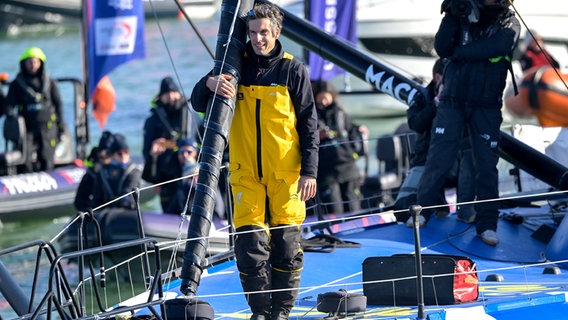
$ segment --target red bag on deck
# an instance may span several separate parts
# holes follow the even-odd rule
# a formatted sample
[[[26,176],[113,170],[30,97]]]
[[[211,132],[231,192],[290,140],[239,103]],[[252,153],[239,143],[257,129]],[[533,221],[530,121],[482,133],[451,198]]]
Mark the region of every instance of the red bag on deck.
[[[478,300],[478,279],[475,264],[470,258],[462,256],[425,254],[422,257],[423,286],[425,305],[448,305]],[[394,255],[387,257],[368,257],[363,263],[363,291],[370,305],[387,305],[392,306],[417,305],[416,267],[414,255]]]

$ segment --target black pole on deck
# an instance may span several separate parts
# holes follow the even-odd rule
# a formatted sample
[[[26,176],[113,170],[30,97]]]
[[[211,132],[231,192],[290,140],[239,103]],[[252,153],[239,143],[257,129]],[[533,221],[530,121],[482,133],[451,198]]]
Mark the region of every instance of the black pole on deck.
[[[419,223],[419,219],[422,208],[420,205],[412,205],[409,209],[413,219],[414,238],[415,252],[415,264],[417,279],[416,278],[417,288],[417,304],[418,310],[417,315],[417,319],[425,319],[425,302],[423,286],[422,260],[421,253],[420,233],[419,231],[420,227]]]
[[[211,228],[213,212],[223,153],[228,142],[228,133],[233,119],[236,96],[233,100],[216,96],[209,101],[205,121],[205,134],[200,154],[198,179],[191,209],[187,214],[190,218],[187,239],[193,239],[186,243],[184,258],[181,274],[182,282],[180,290],[186,295],[193,296],[197,291],[203,270],[208,244],[207,238]],[[237,86],[240,78],[242,62],[246,40],[246,15],[254,6],[254,0],[223,0],[221,8],[221,15],[216,48],[213,75],[228,74],[233,76],[233,86]],[[236,14],[236,20],[234,26],[232,25]]]
[[[500,156],[505,160],[559,190],[568,190],[568,169],[558,162],[510,135],[502,131],[500,145]]]

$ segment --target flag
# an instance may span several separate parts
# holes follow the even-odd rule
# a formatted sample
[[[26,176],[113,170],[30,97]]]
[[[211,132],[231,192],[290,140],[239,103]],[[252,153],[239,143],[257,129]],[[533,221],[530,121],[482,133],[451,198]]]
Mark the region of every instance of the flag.
[[[310,21],[327,32],[333,34],[350,42],[355,46],[357,42],[356,21],[356,1],[326,0],[310,0],[309,16]],[[332,63],[323,59],[315,53],[310,52],[308,58],[311,80],[329,80],[346,72]]]
[[[134,59],[142,59],[145,55],[144,30],[144,9],[142,0],[116,0],[112,1],[92,0],[84,0],[85,33],[85,54],[87,60],[85,73],[88,93],[90,97],[102,78],[120,65]]]
[[[93,92],[91,97],[93,108],[93,116],[97,122],[101,130],[104,129],[109,116],[116,108],[115,101],[116,101],[114,88],[108,76],[104,76],[98,83]]]

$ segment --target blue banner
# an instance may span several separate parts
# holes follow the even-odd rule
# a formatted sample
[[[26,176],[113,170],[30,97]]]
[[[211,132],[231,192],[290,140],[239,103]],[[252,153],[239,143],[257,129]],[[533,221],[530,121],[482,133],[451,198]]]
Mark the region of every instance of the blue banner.
[[[144,31],[144,9],[142,0],[85,0],[86,34],[87,81],[89,97],[91,96],[98,82],[118,66],[131,60],[144,58],[145,54]]]
[[[357,44],[356,17],[356,1],[332,0],[311,0],[309,9],[310,21],[324,30],[329,33],[334,34],[343,39],[351,43],[355,46]],[[308,59],[311,80],[329,80],[346,72],[332,63],[323,59],[315,53],[310,52]]]

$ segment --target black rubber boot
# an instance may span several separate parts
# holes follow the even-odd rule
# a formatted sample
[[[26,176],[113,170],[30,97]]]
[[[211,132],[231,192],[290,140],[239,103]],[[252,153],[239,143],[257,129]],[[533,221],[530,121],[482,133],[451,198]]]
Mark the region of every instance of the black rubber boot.
[[[288,320],[289,318],[289,311],[287,312],[279,311],[281,312],[273,313],[271,319],[272,320]]]
[[[273,269],[272,274],[272,286],[273,290],[282,289],[288,289],[290,290],[274,291],[272,294],[272,315],[271,320],[287,320],[291,311],[294,306],[298,294],[298,290],[300,286],[300,272],[281,272]]]
[[[253,226],[246,226],[237,229],[238,234],[235,245],[235,251],[237,264],[240,274],[241,285],[245,293],[246,298],[253,315],[250,319],[261,320],[266,320],[270,319],[271,309],[271,296],[270,292],[271,286],[271,270],[269,264],[269,258],[270,254],[269,247],[269,239],[268,235],[264,229]]]
[[[253,314],[250,319],[251,320],[270,320],[270,316],[266,314],[262,313],[253,313]]]
[[[245,293],[246,299],[253,315],[250,319],[262,320],[270,318],[271,310],[271,293],[263,291],[269,291],[271,288],[269,281],[269,274],[263,273],[262,275],[256,276],[248,276],[240,273],[241,284]],[[250,292],[256,292],[254,293],[248,293]]]
[[[288,226],[284,228],[278,228],[271,230],[271,245],[272,253],[271,257],[272,275],[272,290],[283,289],[289,289],[272,293],[272,320],[283,320],[288,319],[290,312],[294,306],[298,293],[301,271],[303,267],[303,252],[300,245],[301,235],[299,228],[296,226]]]

